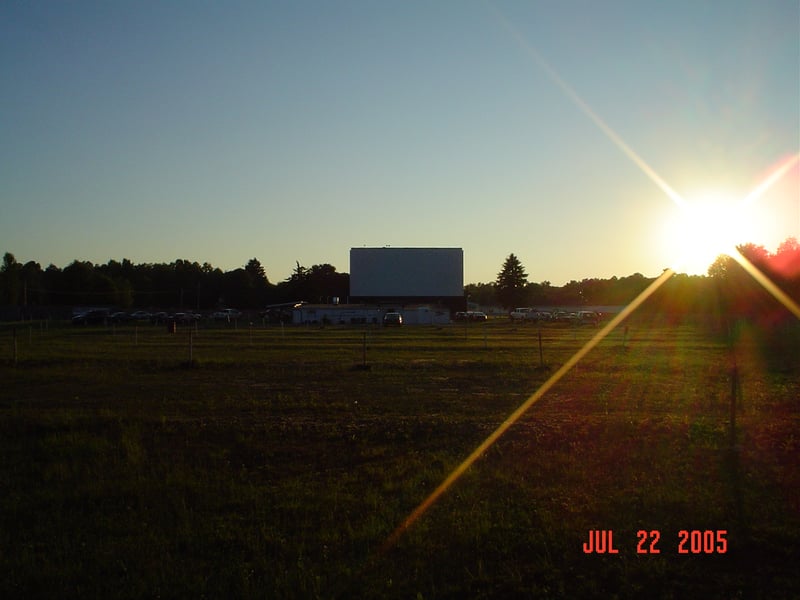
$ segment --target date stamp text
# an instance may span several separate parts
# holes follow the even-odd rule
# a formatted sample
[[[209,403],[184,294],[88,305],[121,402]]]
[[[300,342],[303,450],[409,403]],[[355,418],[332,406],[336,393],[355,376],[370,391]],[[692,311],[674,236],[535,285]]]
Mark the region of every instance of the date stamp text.
[[[665,552],[689,555],[707,554],[726,554],[728,550],[728,530],[681,530],[671,539],[666,539],[658,529],[637,531],[635,549],[637,554],[661,554],[663,548]],[[587,539],[582,543],[582,549],[585,554],[619,554],[621,548],[625,548],[629,540],[622,540],[614,539],[614,530],[589,530]],[[633,545],[632,539],[629,545]]]

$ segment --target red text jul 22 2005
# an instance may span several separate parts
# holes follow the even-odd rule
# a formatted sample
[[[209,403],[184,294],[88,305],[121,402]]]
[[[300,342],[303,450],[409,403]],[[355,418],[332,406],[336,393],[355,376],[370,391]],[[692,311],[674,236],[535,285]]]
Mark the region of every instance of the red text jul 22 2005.
[[[660,554],[664,552],[687,555],[712,554],[726,554],[728,550],[728,530],[681,530],[677,532],[677,536],[665,536],[657,529],[636,531],[636,539],[624,540],[614,537],[614,531],[610,529],[590,530],[582,545],[583,554],[619,554],[621,549],[624,553],[628,547],[635,547],[636,554]]]

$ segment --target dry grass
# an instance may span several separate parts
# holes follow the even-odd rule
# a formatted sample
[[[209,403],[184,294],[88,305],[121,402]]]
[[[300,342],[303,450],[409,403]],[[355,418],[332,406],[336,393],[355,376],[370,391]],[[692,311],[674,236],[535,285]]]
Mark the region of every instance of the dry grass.
[[[593,597],[796,597],[800,591],[794,572],[800,552],[800,481],[797,468],[799,371],[770,369],[757,344],[742,337],[735,347],[740,384],[734,447],[730,424],[731,352],[700,329],[631,324],[623,349],[621,331],[602,343],[519,422],[385,555],[378,552],[389,534],[447,474],[591,335],[590,330],[550,327],[543,330],[544,369],[540,367],[536,329],[493,323],[486,326],[367,330],[367,370],[353,369],[362,362],[364,330],[346,328],[201,330],[192,335],[192,364],[189,360],[189,331],[169,335],[159,329],[20,329],[17,366],[1,355],[0,434],[2,505],[0,595],[9,596],[202,597]],[[728,530],[727,553],[678,555],[679,530]],[[619,555],[584,555],[580,547],[589,529],[613,529]],[[661,531],[660,555],[637,555],[637,530]]]

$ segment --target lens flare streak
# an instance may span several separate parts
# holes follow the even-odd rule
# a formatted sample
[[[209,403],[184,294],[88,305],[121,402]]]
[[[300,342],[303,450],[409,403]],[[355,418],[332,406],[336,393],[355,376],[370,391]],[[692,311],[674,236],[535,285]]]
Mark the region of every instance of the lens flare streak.
[[[745,269],[750,275],[782,304],[800,320],[800,306],[761,271],[754,265],[737,249],[730,256]]]
[[[673,269],[667,269],[614,318],[600,330],[485,439],[462,463],[458,465],[430,495],[424,499],[390,535],[381,547],[380,555],[390,550],[413,524],[420,519],[495,442],[602,340],[633,312],[674,274]],[[496,8],[495,15],[516,41],[534,60],[557,86],[612,142],[682,210],[687,210],[689,203],[683,198],[609,126],[603,121],[577,93],[518,32]],[[800,320],[800,306],[740,253],[732,250],[733,257],[760,284]],[[771,173],[741,201],[740,207],[753,203],[800,161],[800,153],[794,155]]]
[[[797,164],[800,163],[800,152],[792,156],[770,174],[745,197],[741,201],[741,206],[746,206],[752,203],[766,192],[766,190],[779,180]]]
[[[522,49],[532,58],[556,85],[606,136],[613,143],[678,206],[685,207],[687,202],[641,157],[599,116],[567,82],[561,78],[537,50],[521,36],[515,27],[501,14],[497,13],[497,17]]]
[[[674,271],[667,269],[643,291],[639,295],[636,299],[627,306],[602,328],[524,402],[473,451],[467,458],[450,473],[447,477],[402,523],[388,538],[382,548],[382,553],[394,546],[403,533],[417,521],[463,474],[489,448],[565,375],[612,331],[644,302],[654,292],[673,275]]]

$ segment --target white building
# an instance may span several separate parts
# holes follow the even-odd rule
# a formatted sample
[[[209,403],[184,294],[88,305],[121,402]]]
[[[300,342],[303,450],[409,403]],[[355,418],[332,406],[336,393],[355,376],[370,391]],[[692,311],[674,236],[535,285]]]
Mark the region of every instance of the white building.
[[[411,325],[438,325],[450,323],[450,314],[447,307],[441,307],[422,305],[414,306],[346,304],[342,305],[326,304],[304,304],[293,309],[293,324],[307,324],[354,325],[369,324],[378,325],[382,323],[383,315],[388,312],[401,312],[404,324]]]

